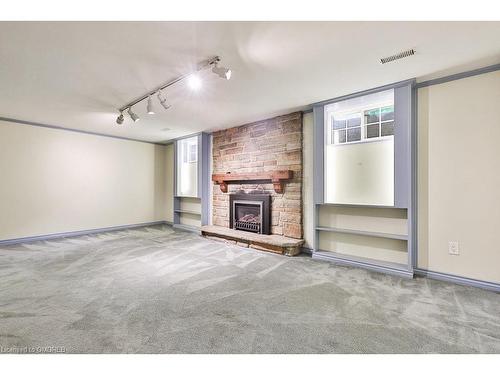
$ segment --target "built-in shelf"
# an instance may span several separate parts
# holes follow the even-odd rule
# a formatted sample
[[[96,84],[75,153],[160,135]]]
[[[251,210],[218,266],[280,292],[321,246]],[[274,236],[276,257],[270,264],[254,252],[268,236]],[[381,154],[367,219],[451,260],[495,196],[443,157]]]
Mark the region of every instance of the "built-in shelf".
[[[196,211],[181,209],[175,209],[174,212],[179,213],[189,214],[194,215],[200,215],[201,217],[201,213]]]
[[[348,204],[332,203],[328,203],[324,202],[322,203],[316,203],[316,205],[321,206],[327,206],[343,208],[354,208],[354,209],[358,208],[363,209],[367,208],[384,209],[392,209],[407,210],[407,207],[389,206],[376,205],[362,204]]]
[[[387,233],[375,232],[365,231],[349,229],[335,228],[331,227],[317,226],[316,230],[320,231],[340,233],[358,235],[384,238],[400,240],[408,240],[408,235],[398,234]]]

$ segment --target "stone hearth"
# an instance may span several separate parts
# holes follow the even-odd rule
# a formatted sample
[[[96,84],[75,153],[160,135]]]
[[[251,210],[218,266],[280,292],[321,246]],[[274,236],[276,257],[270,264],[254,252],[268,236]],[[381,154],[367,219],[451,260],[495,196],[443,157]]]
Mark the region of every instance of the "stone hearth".
[[[267,251],[289,256],[298,255],[301,251],[301,247],[305,240],[291,238],[278,235],[266,235],[236,230],[220,226],[212,226],[202,226],[201,231],[204,236],[211,239],[220,240],[241,246],[253,248],[258,250]]]

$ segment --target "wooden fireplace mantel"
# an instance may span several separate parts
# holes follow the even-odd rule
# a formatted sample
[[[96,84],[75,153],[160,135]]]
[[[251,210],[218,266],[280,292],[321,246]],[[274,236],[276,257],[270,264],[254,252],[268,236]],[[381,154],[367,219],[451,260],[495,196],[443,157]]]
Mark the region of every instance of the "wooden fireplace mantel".
[[[233,173],[229,172],[224,174],[212,174],[212,181],[219,185],[222,192],[227,193],[228,189],[228,184],[233,183],[239,183],[243,182],[246,183],[260,181],[272,181],[275,192],[281,194],[284,192],[284,181],[293,178],[293,170],[277,170],[275,171],[247,173]]]

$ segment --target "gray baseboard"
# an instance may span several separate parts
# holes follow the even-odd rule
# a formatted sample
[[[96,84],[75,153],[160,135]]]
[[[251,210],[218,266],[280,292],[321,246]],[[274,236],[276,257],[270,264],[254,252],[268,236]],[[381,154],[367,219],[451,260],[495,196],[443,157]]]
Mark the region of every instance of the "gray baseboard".
[[[180,229],[186,231],[187,231],[202,235],[201,234],[201,229],[202,228],[193,226],[182,224],[173,224],[173,227],[177,229]]]
[[[72,237],[86,235],[96,234],[104,232],[116,231],[120,230],[137,228],[142,227],[154,225],[169,224],[169,222],[165,221],[157,221],[153,222],[150,222],[134,224],[117,226],[76,231],[55,233],[51,234],[19,238],[3,240],[0,240],[0,245],[9,245],[32,242],[36,241],[51,240],[61,238]]]
[[[324,260],[332,262],[341,265],[362,268],[372,271],[378,272],[395,276],[412,279],[414,275],[414,272],[395,264],[387,262],[382,262],[385,264],[375,264],[367,261],[363,261],[362,258],[354,259],[354,257],[348,258],[345,254],[342,256],[335,255],[333,252],[321,251],[315,251],[312,255],[312,259]]]
[[[313,251],[311,248],[306,247],[302,247],[301,249],[301,253],[309,255],[312,255]]]
[[[460,276],[448,274],[439,272],[431,271],[424,269],[418,269],[418,268],[413,271],[417,275],[426,277],[437,280],[451,282],[457,284],[468,286],[476,287],[500,293],[500,284],[498,283],[483,281],[475,279],[468,278]]]

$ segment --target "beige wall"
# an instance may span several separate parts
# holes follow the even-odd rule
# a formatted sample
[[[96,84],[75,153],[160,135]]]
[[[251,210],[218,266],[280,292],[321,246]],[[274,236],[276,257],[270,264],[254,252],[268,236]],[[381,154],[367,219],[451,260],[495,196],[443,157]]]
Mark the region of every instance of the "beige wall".
[[[157,145],[98,136],[0,121],[0,240],[64,232],[165,220],[168,206],[166,194],[166,147]]]
[[[500,117],[498,113],[500,102],[500,71],[490,73],[419,89],[418,96],[418,146],[419,158],[418,179],[419,253],[418,266],[425,269],[500,283],[500,246],[497,241],[500,227]],[[448,241],[459,241],[460,256],[448,255]]]

